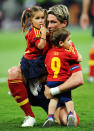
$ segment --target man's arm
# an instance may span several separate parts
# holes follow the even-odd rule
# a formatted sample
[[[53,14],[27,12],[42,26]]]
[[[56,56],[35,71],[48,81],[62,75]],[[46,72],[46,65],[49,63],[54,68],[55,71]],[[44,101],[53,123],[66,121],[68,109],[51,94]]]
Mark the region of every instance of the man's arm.
[[[78,72],[73,73],[67,81],[66,81],[62,84],[57,87],[53,88],[49,88],[48,86],[45,86],[45,92],[44,92],[46,97],[48,98],[46,99],[51,99],[54,95],[59,94],[62,92],[66,91],[70,89],[73,89],[81,85],[83,85],[84,81],[83,78],[82,71],[78,71]]]
[[[88,12],[90,4],[90,0],[83,0],[83,6],[82,13],[87,14],[88,14]]]
[[[82,71],[78,71],[78,72],[73,73],[70,78],[61,85],[59,86],[58,87],[61,93],[62,92],[67,91],[67,90],[76,88],[77,87],[81,85],[83,85],[84,81],[83,78]]]
[[[83,0],[82,7],[82,13],[80,19],[80,24],[83,29],[86,29],[89,23],[89,18],[88,13],[90,4],[90,0]]]

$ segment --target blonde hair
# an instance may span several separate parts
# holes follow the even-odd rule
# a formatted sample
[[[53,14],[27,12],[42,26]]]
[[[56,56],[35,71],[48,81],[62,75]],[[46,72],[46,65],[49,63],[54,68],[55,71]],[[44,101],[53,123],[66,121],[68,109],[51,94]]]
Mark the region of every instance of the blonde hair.
[[[23,11],[21,18],[22,30],[22,32],[25,32],[27,28],[28,22],[29,20],[29,24],[32,24],[32,19],[34,16],[36,12],[40,11],[44,12],[45,18],[47,13],[45,12],[47,11],[42,8],[43,7],[38,6],[34,6],[31,8],[29,8]]]
[[[50,8],[49,9],[47,12],[48,14],[52,14],[56,16],[57,18],[61,23],[65,20],[67,21],[67,26],[69,22],[69,13],[68,9],[65,5],[59,4],[61,5],[55,5]]]

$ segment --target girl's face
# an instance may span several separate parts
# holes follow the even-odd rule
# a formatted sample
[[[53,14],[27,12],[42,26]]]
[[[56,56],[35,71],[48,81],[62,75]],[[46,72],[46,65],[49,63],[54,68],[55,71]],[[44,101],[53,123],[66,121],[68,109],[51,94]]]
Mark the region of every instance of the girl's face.
[[[33,18],[32,19],[32,25],[37,28],[40,29],[42,25],[43,27],[44,25],[45,17],[44,16],[44,12],[40,11],[39,11],[35,13]]]
[[[70,35],[65,39],[64,43],[64,47],[65,49],[69,49],[71,46],[72,41],[70,40],[71,36]]]

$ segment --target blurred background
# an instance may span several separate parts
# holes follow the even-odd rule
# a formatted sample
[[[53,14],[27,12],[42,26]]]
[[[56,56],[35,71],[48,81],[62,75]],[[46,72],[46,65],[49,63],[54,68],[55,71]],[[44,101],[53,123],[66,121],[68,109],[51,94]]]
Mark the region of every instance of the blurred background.
[[[70,16],[70,24],[73,25],[78,25],[79,23],[79,18],[81,13],[82,7],[82,0],[0,0],[0,29],[5,30],[3,31],[12,30],[16,30],[20,28],[20,20],[22,12],[25,9],[31,7],[34,5],[37,5],[42,6],[42,7],[47,9],[52,6],[56,4],[64,4],[69,8]]]
[[[21,25],[20,18],[21,20],[21,15],[24,9],[31,7],[34,5],[37,5],[42,6],[42,7],[47,9],[52,6],[58,4],[63,4],[67,6],[69,10],[70,14],[70,24],[68,27],[70,31],[72,34],[72,39],[74,43],[78,49],[78,51],[82,54],[83,58],[82,66],[83,70],[84,73],[88,73],[88,58],[89,50],[91,43],[92,40],[91,35],[91,10],[89,11],[90,21],[90,26],[85,31],[80,27],[79,22],[80,17],[82,9],[82,0],[0,0],[0,80],[7,78],[7,72],[10,67],[17,65],[20,61],[21,57],[23,56],[25,47],[26,47],[26,43],[24,38],[24,34],[21,31]]]

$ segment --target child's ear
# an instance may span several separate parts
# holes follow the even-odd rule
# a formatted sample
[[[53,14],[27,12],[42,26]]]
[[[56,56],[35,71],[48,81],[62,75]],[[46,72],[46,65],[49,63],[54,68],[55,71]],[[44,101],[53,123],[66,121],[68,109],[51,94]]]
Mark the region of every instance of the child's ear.
[[[59,46],[63,46],[64,45],[63,41],[59,41]]]

